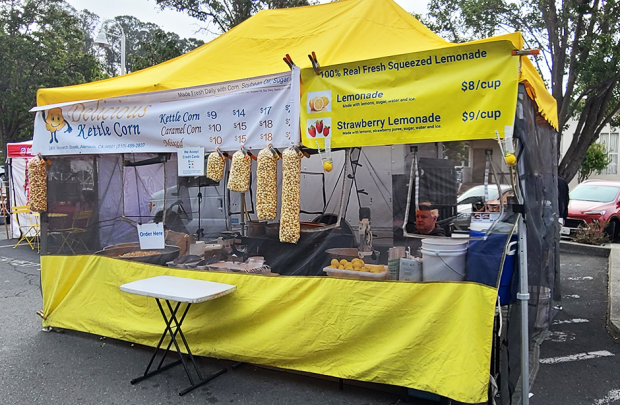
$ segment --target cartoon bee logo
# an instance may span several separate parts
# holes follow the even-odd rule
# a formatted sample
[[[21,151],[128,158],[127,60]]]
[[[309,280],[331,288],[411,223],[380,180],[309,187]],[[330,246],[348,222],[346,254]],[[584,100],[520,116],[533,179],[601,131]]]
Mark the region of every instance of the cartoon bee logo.
[[[61,108],[57,108],[49,109],[48,114],[46,119],[44,111],[43,113],[43,118],[46,123],[46,128],[51,134],[50,144],[54,142],[58,143],[57,136],[57,132],[66,126],[65,133],[71,133],[72,129],[69,123],[63,117]]]

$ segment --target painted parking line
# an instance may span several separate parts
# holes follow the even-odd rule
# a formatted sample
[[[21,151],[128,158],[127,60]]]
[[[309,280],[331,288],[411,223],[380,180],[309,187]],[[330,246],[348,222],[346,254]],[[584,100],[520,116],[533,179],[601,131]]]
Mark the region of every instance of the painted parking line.
[[[550,358],[546,358],[540,359],[540,364],[555,364],[567,362],[576,361],[586,360],[604,357],[611,357],[615,354],[605,350],[601,351],[596,351],[592,352],[580,353],[573,355],[558,357]]]
[[[620,401],[620,390],[611,390],[605,397],[601,399],[595,400],[594,405],[607,405]]]
[[[593,277],[591,276],[585,276],[581,277],[569,277],[566,279],[573,281],[588,281],[593,280]]]
[[[0,263],[7,263],[11,265],[17,266],[30,267],[40,267],[40,263],[33,262],[25,260],[16,259],[14,258],[4,257],[0,256]]]
[[[560,342],[574,341],[576,338],[575,334],[571,332],[555,331],[548,331],[547,335],[544,339],[545,341]]]
[[[576,319],[560,320],[555,320],[553,321],[553,325],[568,324],[572,324],[589,323],[589,320],[581,318],[574,318]]]

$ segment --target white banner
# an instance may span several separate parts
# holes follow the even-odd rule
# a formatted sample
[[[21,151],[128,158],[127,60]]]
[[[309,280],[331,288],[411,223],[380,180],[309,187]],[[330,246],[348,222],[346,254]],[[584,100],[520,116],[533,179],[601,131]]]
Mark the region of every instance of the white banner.
[[[218,147],[223,151],[236,151],[242,145],[247,149],[262,149],[270,144],[274,147],[281,148],[300,143],[299,126],[299,69],[294,67],[293,72],[190,88],[140,94],[108,99],[61,104],[34,108],[36,112],[33,143],[33,152],[49,155],[121,153],[176,153],[177,149],[203,147],[205,151],[213,151]]]

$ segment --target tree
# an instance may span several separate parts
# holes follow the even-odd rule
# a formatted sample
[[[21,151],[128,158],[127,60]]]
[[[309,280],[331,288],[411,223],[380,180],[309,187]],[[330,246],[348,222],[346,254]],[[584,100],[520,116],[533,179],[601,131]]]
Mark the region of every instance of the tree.
[[[120,36],[119,23],[126,35],[126,55],[127,71],[130,72],[142,69],[161,63],[190,51],[205,43],[195,38],[180,39],[178,35],[172,32],[167,32],[163,30],[156,24],[141,21],[133,16],[118,16],[113,20],[106,21],[101,25],[103,29],[114,37]],[[104,66],[107,73],[112,76],[120,73],[120,41],[112,41],[112,49],[106,49]]]
[[[133,70],[140,70],[163,62],[181,55],[203,44],[203,41],[194,38],[186,39],[180,39],[178,35],[158,28],[150,32],[150,38],[138,40],[138,51],[129,56],[129,64]]]
[[[308,0],[156,0],[157,4],[163,9],[172,9],[177,11],[186,13],[202,22],[215,24],[219,33],[225,32],[244,21],[259,11],[265,9],[287,8],[310,5],[316,3]]]
[[[611,163],[611,158],[608,154],[604,144],[597,143],[593,143],[587,150],[584,158],[580,166],[578,176],[578,182],[580,183],[588,179],[595,172],[599,174]]]
[[[98,79],[101,75],[100,65],[92,53],[84,51],[85,36],[74,10],[61,0],[5,0],[0,3],[0,141],[4,152],[6,143],[32,138],[34,115],[28,111],[36,105],[36,92],[39,88],[63,86],[82,83]]]
[[[444,154],[447,158],[455,161],[459,165],[464,163],[468,166],[469,158],[469,146],[468,142],[464,141],[454,141],[450,142],[444,142],[443,145],[444,150]]]
[[[578,121],[572,141],[558,168],[559,175],[569,181],[575,176],[588,148],[598,138],[605,125],[618,126],[620,106],[620,5],[617,0],[576,0],[560,2],[544,0],[526,0],[516,3],[499,0],[430,0],[428,17],[423,21],[429,28],[451,40],[457,42],[481,38],[517,30],[521,31],[528,47],[541,49],[541,56],[534,61],[545,78],[550,76],[551,92],[557,102],[560,137],[571,117]]]

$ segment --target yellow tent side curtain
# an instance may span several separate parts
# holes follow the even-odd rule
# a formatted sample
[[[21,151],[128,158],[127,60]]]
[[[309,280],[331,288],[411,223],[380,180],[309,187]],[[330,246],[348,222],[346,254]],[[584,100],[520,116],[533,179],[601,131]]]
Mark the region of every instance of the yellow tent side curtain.
[[[318,75],[311,69],[302,69],[302,92],[301,107],[302,141],[309,148],[366,146],[478,139],[495,139],[498,133],[502,138],[506,131],[512,131],[516,107],[519,75],[519,58],[511,55],[515,47],[513,41],[504,39],[499,41],[484,41],[413,53],[322,67]]]
[[[319,277],[281,277],[181,270],[97,256],[43,256],[41,265],[45,325],[82,331],[155,347],[164,325],[154,299],[121,292],[120,285],[137,280],[162,275],[168,275],[220,282],[237,286],[235,292],[219,299],[193,305],[184,323],[184,332],[195,354],[316,373],[342,378],[416,388],[468,403],[483,403],[487,397],[496,289],[472,283],[430,283],[376,282]]]
[[[557,103],[554,97],[549,92],[546,87],[544,82],[533,64],[527,57],[521,57],[521,61],[520,82],[525,85],[529,95],[537,104],[539,112],[554,129],[558,130],[559,126],[557,111]]]

